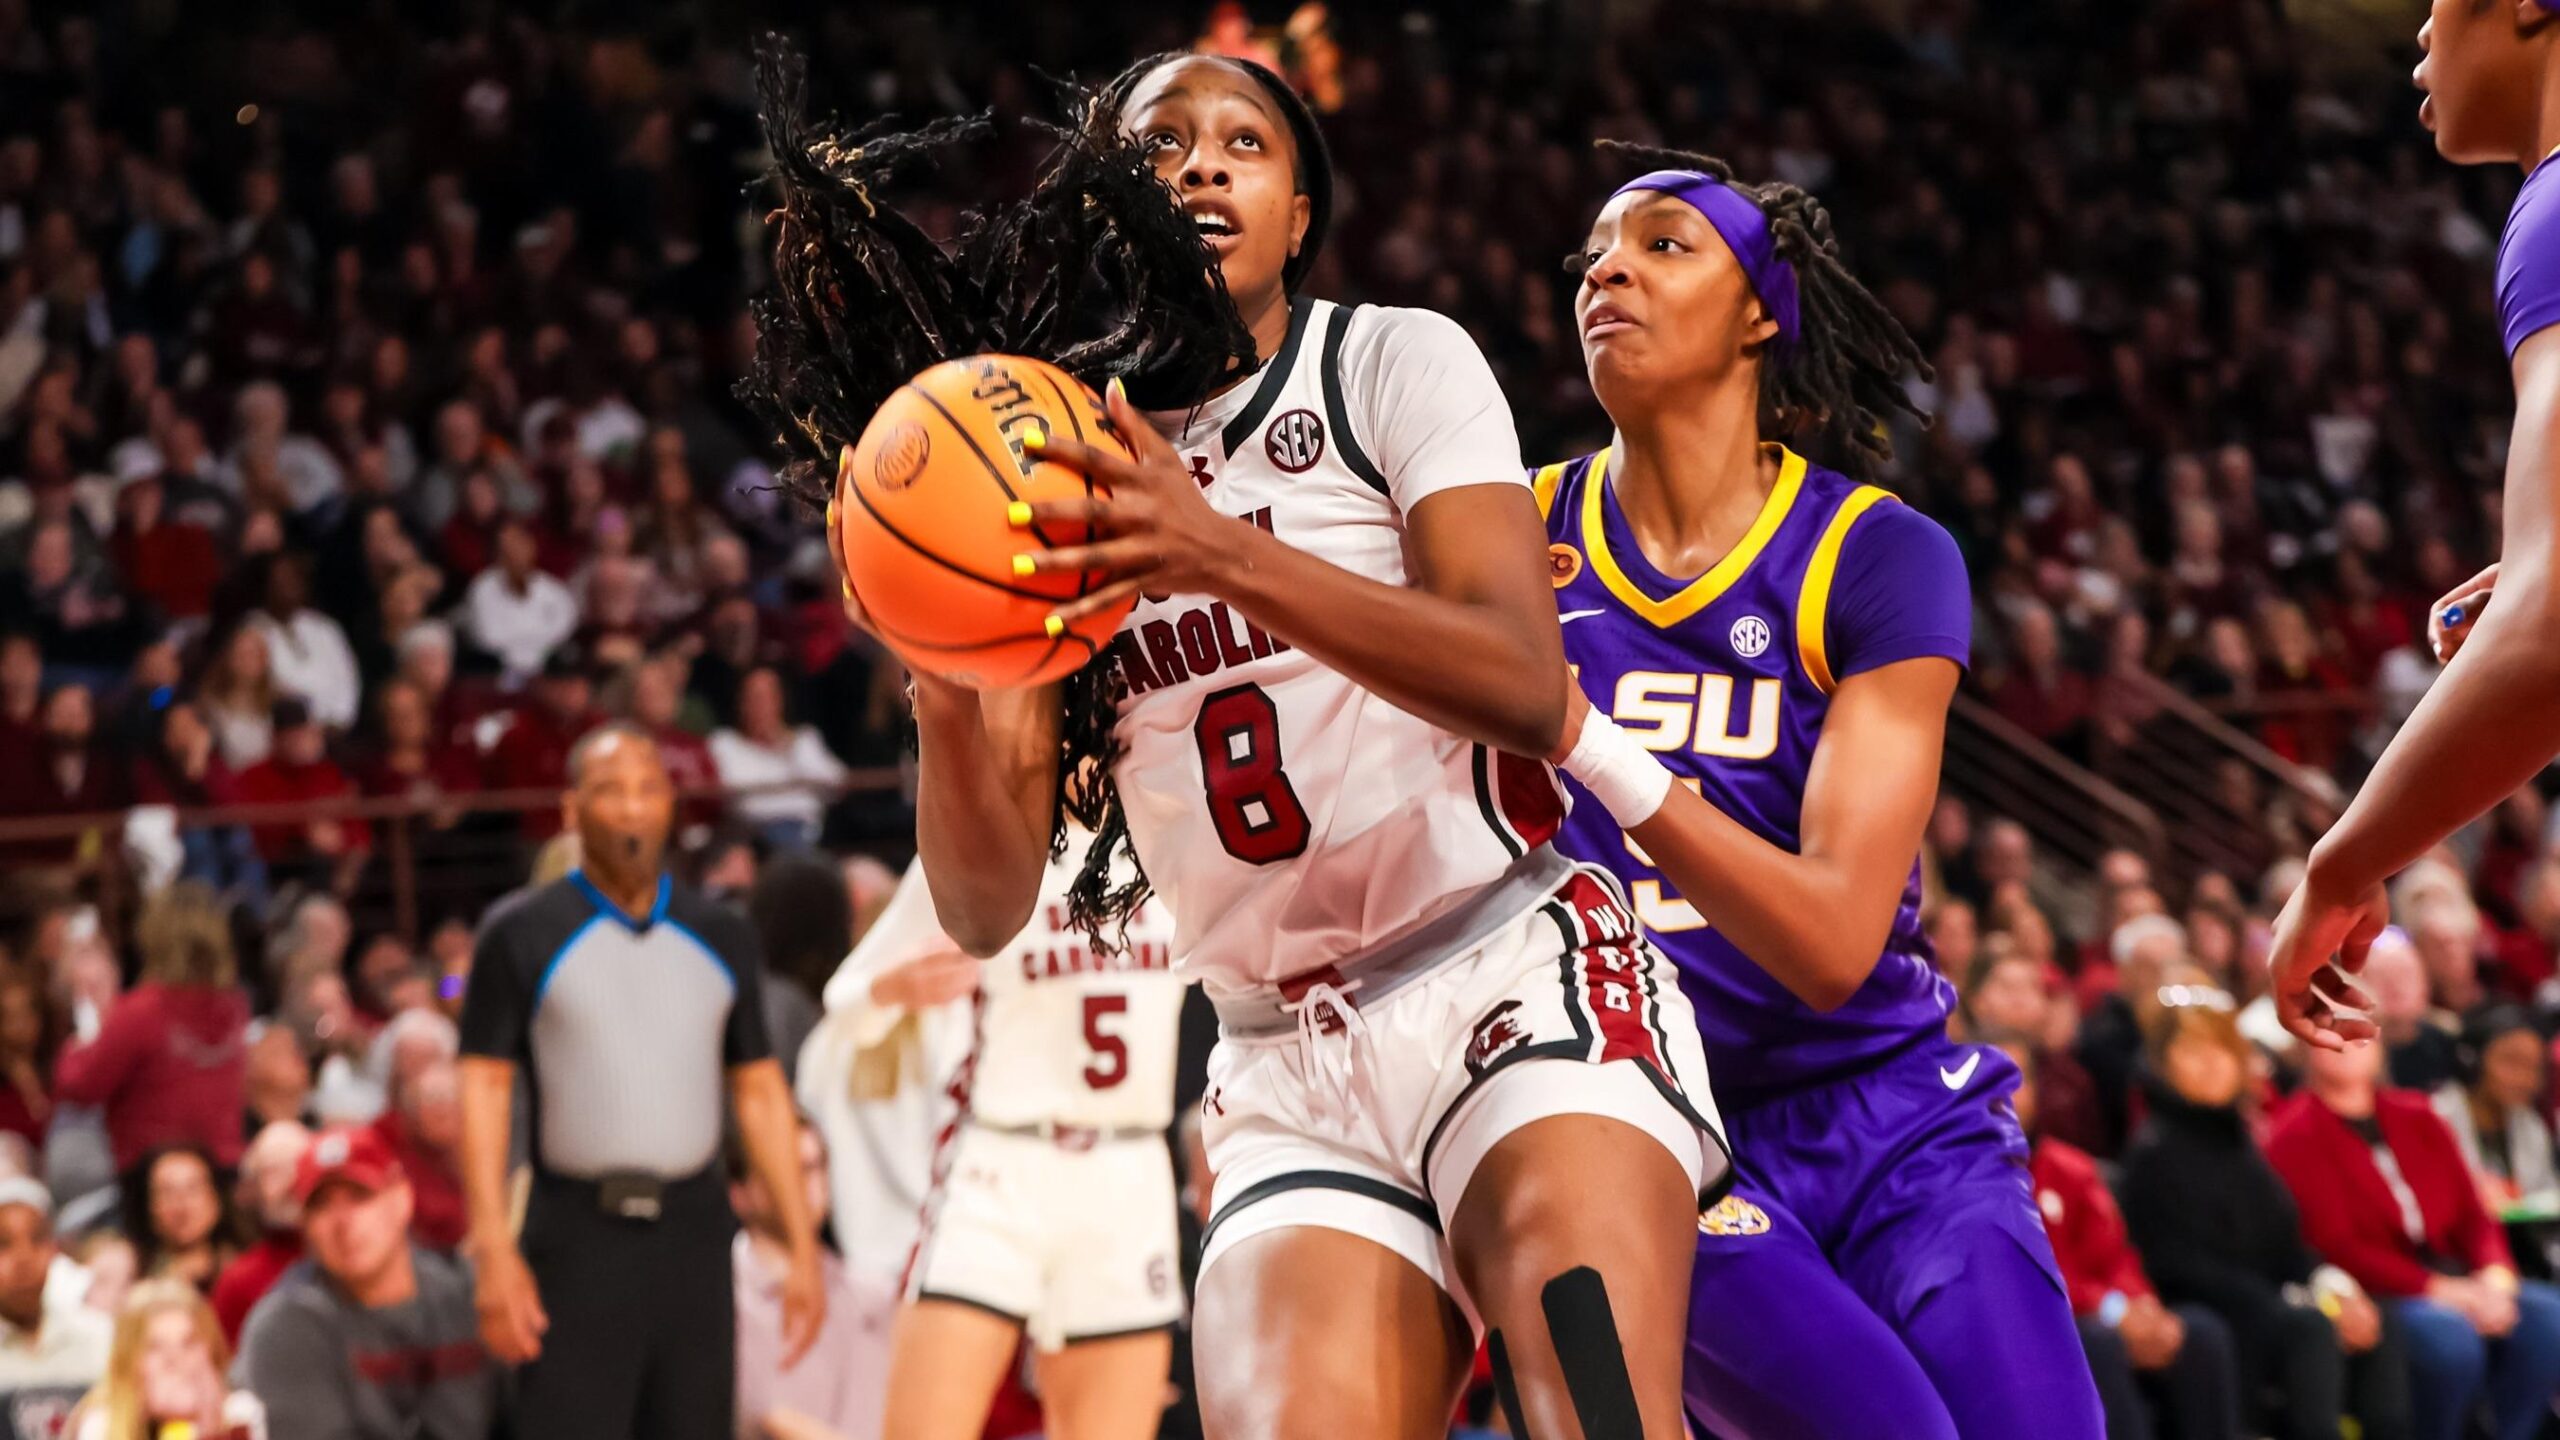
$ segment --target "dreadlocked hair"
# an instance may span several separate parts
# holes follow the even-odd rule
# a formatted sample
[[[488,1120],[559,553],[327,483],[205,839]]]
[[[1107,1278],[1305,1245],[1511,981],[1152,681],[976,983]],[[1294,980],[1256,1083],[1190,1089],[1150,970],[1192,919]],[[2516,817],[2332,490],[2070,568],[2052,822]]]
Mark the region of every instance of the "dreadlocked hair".
[[[1095,386],[1118,378],[1140,409],[1192,407],[1258,365],[1254,342],[1227,293],[1216,259],[1139,147],[1119,130],[1117,100],[1060,81],[1056,89],[1068,123],[1028,120],[1026,126],[1056,143],[1029,195],[963,215],[960,235],[945,247],[883,199],[881,189],[955,145],[994,133],[987,116],[945,119],[905,132],[884,121],[853,132],[807,114],[806,61],[777,36],[759,46],[759,111],[772,162],[773,287],[755,301],[756,351],[738,394],[774,428],[784,491],[820,512],[833,495],[837,456],[857,439],[880,404],[916,374],[943,360],[996,351],[1047,360]],[[1059,798],[1050,855],[1065,853],[1070,819],[1096,834],[1069,898],[1071,921],[1099,943],[1115,947],[1151,890],[1138,866],[1112,771],[1122,753],[1114,733],[1123,684],[1114,666],[1090,663],[1063,682]],[[1125,852],[1133,879],[1113,883],[1113,857]]]
[[[1884,421],[1893,412],[1908,414],[1926,425],[1933,418],[1913,402],[1902,380],[1907,371],[1931,379],[1935,371],[1896,317],[1841,264],[1829,213],[1812,194],[1790,183],[1740,184],[1728,162],[1707,154],[1603,138],[1597,148],[1646,169],[1671,168],[1700,171],[1753,200],[1766,215],[1777,256],[1794,266],[1799,294],[1799,333],[1763,369],[1761,407],[1765,431],[1784,438],[1818,437],[1856,475],[1893,456]]]

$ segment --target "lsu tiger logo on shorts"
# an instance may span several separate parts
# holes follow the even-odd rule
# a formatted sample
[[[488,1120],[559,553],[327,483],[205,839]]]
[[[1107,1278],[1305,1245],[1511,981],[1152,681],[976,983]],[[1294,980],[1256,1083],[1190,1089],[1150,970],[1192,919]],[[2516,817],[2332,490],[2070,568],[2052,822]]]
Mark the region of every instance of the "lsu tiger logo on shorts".
[[[1729,1194],[1700,1215],[1698,1225],[1702,1233],[1715,1236],[1745,1237],[1766,1234],[1770,1228],[1769,1216],[1760,1207],[1733,1194]]]

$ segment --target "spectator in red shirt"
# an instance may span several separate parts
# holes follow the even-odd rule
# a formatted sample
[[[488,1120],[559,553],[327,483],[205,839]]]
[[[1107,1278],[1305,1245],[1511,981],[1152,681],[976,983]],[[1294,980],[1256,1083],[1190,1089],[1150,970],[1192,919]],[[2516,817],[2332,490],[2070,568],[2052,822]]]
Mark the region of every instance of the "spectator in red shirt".
[[[2488,830],[2470,877],[2472,893],[2493,926],[2504,928],[2516,924],[2520,883],[2523,872],[2545,855],[2544,834],[2549,824],[2549,806],[2537,788],[2529,783],[2509,795],[2490,812]],[[2530,990],[2514,998],[2529,999]]]
[[[2521,871],[2515,882],[2515,922],[2513,928],[2498,930],[2494,937],[2495,971],[2499,990],[2510,998],[2527,1002],[2560,970],[2560,860],[2538,859]]]
[[[259,1238],[224,1266],[209,1296],[227,1342],[235,1344],[250,1311],[303,1252],[300,1207],[293,1198],[293,1181],[302,1157],[312,1143],[312,1133],[298,1121],[286,1120],[265,1124],[248,1146],[241,1165],[240,1206],[257,1226]]]
[[[67,1048],[56,1063],[57,1101],[102,1106],[118,1170],[128,1170],[156,1146],[198,1144],[224,1166],[236,1162],[242,1148],[248,1006],[237,986],[237,970],[227,913],[213,893],[197,882],[178,881],[151,902],[135,926],[142,959],[141,983],[112,1002],[95,1037]]]
[[[2322,652],[2302,606],[2291,601],[2275,601],[2262,610],[2264,650],[2257,688],[2263,715],[2260,730],[2265,743],[2282,756],[2321,771],[2333,769],[2343,752],[2352,712],[2341,705],[2352,696],[2352,682],[2339,664]]]
[[[493,790],[562,792],[568,785],[568,754],[578,739],[601,720],[591,709],[591,687],[583,667],[583,657],[570,646],[553,650],[531,690],[530,700],[517,706],[504,732],[492,748],[487,766]],[[524,834],[534,840],[548,839],[563,827],[557,807],[539,807],[523,813]]]
[[[356,783],[327,755],[325,732],[302,700],[289,696],[275,703],[273,714],[275,744],[269,757],[240,775],[237,792],[243,804],[311,806],[325,801],[357,799]],[[251,827],[256,847],[279,883],[296,877],[343,895],[352,891],[371,850],[371,828],[360,818],[324,813],[306,820],[264,822]]]
[[[2066,560],[2078,566],[2095,560],[2099,532],[2107,515],[2095,498],[2086,464],[2075,454],[2056,455],[2048,470],[2048,488],[2028,498],[2026,509],[2031,517],[2030,542],[2039,558]]]
[[[127,766],[108,757],[97,744],[95,705],[87,686],[67,683],[46,696],[41,713],[40,743],[14,754],[0,755],[0,813],[19,818],[107,814],[130,805]],[[89,866],[102,857],[104,833],[92,830],[56,839],[19,841],[0,848],[0,861],[37,866]]]
[[[414,625],[400,637],[396,647],[397,677],[417,686],[429,709],[431,734],[436,742],[477,750],[473,729],[484,709],[477,697],[455,681],[456,638],[448,624],[430,619]]]
[[[464,475],[459,488],[458,503],[452,517],[443,525],[439,539],[439,552],[456,586],[467,585],[493,562],[497,554],[499,533],[508,516],[504,509],[498,483],[488,470],[475,468]]]
[[[0,634],[0,741],[5,741],[13,753],[24,743],[32,743],[40,733],[44,658],[40,644],[34,636],[21,630]]]
[[[391,1104],[371,1127],[395,1157],[416,1191],[410,1231],[421,1246],[444,1251],[457,1250],[467,1234],[468,1220],[457,1163],[460,1128],[458,1073],[450,1050],[392,1078]]]
[[[2096,737],[2106,749],[2123,750],[2132,748],[2166,705],[2163,685],[2151,668],[2151,631],[2143,611],[2129,607],[2117,614],[2108,629],[2101,667],[2091,686],[2091,715]]]
[[[42,1155],[53,1106],[50,1085],[61,1036],[58,1012],[46,1003],[43,983],[37,975],[23,968],[0,969],[0,1131],[24,1138],[35,1154]]]
[[[2070,751],[2080,746],[2092,703],[2088,680],[2064,660],[2058,623],[2049,607],[2031,602],[2020,610],[2014,626],[2009,660],[1990,698],[1999,714],[2035,739]]]
[[[431,806],[440,799],[470,794],[482,788],[475,758],[448,737],[436,733],[430,700],[422,687],[407,678],[393,678],[379,687],[375,699],[379,745],[360,769],[363,791],[369,796],[406,798]],[[449,808],[430,808],[422,819],[431,830],[446,831],[460,822],[461,811]]]
[[[2001,1046],[2020,1068],[2022,1080],[2012,1099],[2021,1123],[2032,1137],[2031,1181],[2105,1409],[2109,1440],[2144,1440],[2155,1433],[2145,1393],[2180,1440],[2237,1440],[2240,1430],[2235,1343],[2227,1322],[2205,1305],[2164,1306],[2153,1287],[2097,1163],[2087,1152],[2042,1132],[2038,1107],[2040,1066],[2028,1047],[2014,1042]]]
[[[2517,1279],[2503,1230],[2484,1205],[2455,1138],[2423,1094],[2382,1088],[2383,1049],[2368,1043],[2339,1051],[2311,1050],[2303,1089],[2273,1116],[2266,1154],[2301,1208],[2305,1238],[2393,1310],[2409,1341],[2413,1409],[2428,1440],[2456,1440],[2485,1400],[2499,1440],[2534,1440],[2560,1391],[2560,1288]]]
[[[2343,666],[2357,685],[2370,684],[2384,656],[2413,643],[2415,638],[2407,596],[2386,590],[2367,559],[2358,551],[2344,548],[2336,558],[2330,595],[2323,600],[2323,628],[2336,635]]]
[[[228,560],[216,535],[200,525],[174,519],[166,513],[166,490],[156,472],[129,482],[116,494],[117,525],[108,542],[108,554],[127,585],[151,602],[166,619],[195,619],[208,614]]]
[[[651,658],[632,671],[631,718],[646,729],[657,744],[670,777],[680,792],[711,789],[721,784],[718,768],[706,739],[682,727],[678,720],[683,702],[683,661],[669,658]],[[694,845],[718,818],[720,801],[714,795],[695,795],[679,802],[680,843]]]

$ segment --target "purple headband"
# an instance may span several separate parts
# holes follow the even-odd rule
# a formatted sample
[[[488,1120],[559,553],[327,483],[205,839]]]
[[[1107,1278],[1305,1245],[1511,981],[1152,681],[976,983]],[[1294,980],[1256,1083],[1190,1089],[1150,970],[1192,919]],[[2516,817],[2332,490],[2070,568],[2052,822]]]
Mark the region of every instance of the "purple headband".
[[[1715,177],[1694,170],[1668,169],[1648,173],[1619,187],[1611,198],[1641,189],[1669,194],[1692,206],[1714,228],[1736,258],[1776,324],[1782,344],[1792,344],[1799,330],[1798,282],[1794,266],[1777,255],[1767,216],[1756,202]]]

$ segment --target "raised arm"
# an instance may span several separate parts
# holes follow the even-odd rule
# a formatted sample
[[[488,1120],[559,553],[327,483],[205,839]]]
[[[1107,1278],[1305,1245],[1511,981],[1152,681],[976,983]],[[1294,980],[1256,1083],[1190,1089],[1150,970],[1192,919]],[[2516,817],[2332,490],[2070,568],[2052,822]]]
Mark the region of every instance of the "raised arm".
[[[2514,355],[2517,405],[2504,490],[2504,547],[2494,576],[2496,604],[2486,605],[2447,667],[2393,739],[2338,822],[2312,851],[2306,876],[2280,918],[2269,959],[2281,1015],[2294,1034],[2329,1049],[2376,1033],[2369,1019],[2338,1013],[2310,987],[2334,955],[2350,973],[2361,969],[2366,949],[2388,917],[2382,886],[2392,875],[2534,777],[2560,750],[2560,649],[2551,638],[2560,625],[2560,418],[2560,326],[2528,337]],[[2321,987],[2334,997],[2344,990],[2334,979]]]

